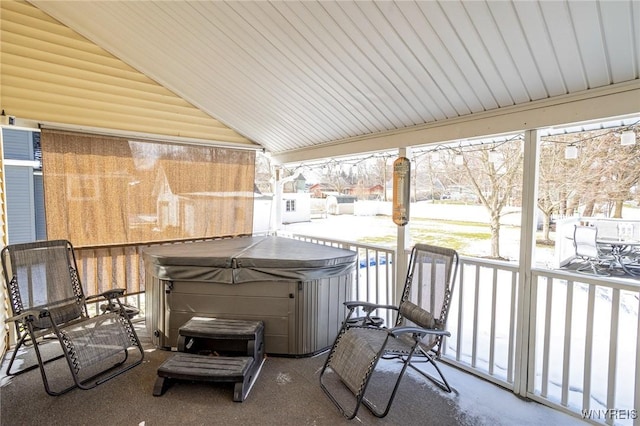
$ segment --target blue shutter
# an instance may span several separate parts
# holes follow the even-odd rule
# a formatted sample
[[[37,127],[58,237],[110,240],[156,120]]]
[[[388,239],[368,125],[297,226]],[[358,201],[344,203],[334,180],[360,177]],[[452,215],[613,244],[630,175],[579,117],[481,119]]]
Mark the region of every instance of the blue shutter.
[[[8,239],[10,244],[36,241],[35,227],[34,194],[33,169],[30,167],[14,166],[5,165],[6,183],[7,216],[8,232]]]
[[[26,160],[34,160],[32,132],[28,131],[3,128],[3,141],[4,157],[5,159]]]

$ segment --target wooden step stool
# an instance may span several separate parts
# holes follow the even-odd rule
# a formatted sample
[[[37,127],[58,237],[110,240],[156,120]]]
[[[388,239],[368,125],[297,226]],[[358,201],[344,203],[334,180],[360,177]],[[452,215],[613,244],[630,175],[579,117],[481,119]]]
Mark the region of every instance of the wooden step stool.
[[[252,321],[194,317],[179,329],[178,348],[179,352],[168,359],[158,368],[158,377],[154,387],[153,396],[162,396],[173,380],[181,380],[235,383],[233,400],[240,403],[245,399],[257,377],[264,361],[264,323],[260,321]]]

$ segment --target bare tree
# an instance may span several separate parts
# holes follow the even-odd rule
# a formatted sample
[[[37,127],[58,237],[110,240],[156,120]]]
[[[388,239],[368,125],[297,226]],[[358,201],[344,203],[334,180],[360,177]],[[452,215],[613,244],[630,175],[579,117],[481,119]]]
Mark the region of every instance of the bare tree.
[[[433,195],[433,186],[431,180],[433,164],[432,163],[429,155],[425,153],[421,153],[413,156],[411,160],[412,164],[411,169],[411,187],[413,191],[412,200],[414,202],[418,201],[423,198],[419,193],[419,190],[423,188],[428,188],[427,193]]]
[[[343,194],[345,190],[350,186],[350,182],[349,175],[345,172],[341,163],[333,161],[328,161],[323,167],[323,175],[322,179],[323,183],[332,188],[336,193]]]
[[[387,202],[386,188],[388,176],[390,176],[389,169],[391,166],[388,161],[390,157],[388,154],[383,156],[377,156],[366,159],[356,164],[355,172],[357,175],[357,179],[358,185],[361,185],[365,188],[369,188],[379,184],[383,189],[383,200]]]
[[[572,214],[568,209],[568,199],[577,196],[580,191],[576,191],[575,179],[571,177],[576,175],[576,162],[572,159],[565,159],[565,149],[577,141],[576,135],[564,135],[542,142],[540,151],[539,174],[537,206],[542,215],[542,243],[551,244],[550,231],[551,216],[555,213],[562,215]]]
[[[621,146],[619,137],[614,133],[611,132],[603,136],[603,143],[598,145],[600,152],[601,166],[603,169],[599,187],[609,204],[607,212],[610,217],[621,218],[623,209],[623,203],[632,197],[631,189],[640,182],[640,150],[637,145],[627,146]]]
[[[270,158],[262,153],[257,151],[255,161],[255,185],[259,191],[268,193],[272,193],[276,190],[273,186],[273,173],[274,173]]]
[[[631,189],[640,182],[640,148],[637,144],[630,146],[621,146],[619,138],[614,130],[599,130],[545,138],[549,145],[555,145],[556,160],[547,165],[541,161],[541,179],[539,193],[546,194],[544,187],[565,189],[558,193],[559,199],[557,200],[560,213],[566,208],[566,214],[571,214],[581,208],[581,216],[595,216],[599,211],[608,216],[620,218],[622,214],[623,203],[632,197]],[[576,159],[559,160],[560,156],[567,144],[573,144],[579,148],[579,153]]]
[[[390,156],[385,155],[381,157],[376,158],[374,163],[377,171],[378,169],[378,183],[382,186],[383,190],[383,201],[387,201],[387,184],[388,178],[391,174],[389,170],[390,165],[388,163]]]
[[[464,158],[463,165],[467,178],[475,190],[481,203],[487,210],[490,216],[491,250],[491,258],[501,258],[499,240],[501,226],[500,221],[503,214],[503,208],[509,204],[521,174],[522,159],[521,152],[521,141],[505,142],[499,146],[494,147],[491,156],[496,155],[497,159],[490,158],[490,148],[476,148],[472,151],[461,152]]]

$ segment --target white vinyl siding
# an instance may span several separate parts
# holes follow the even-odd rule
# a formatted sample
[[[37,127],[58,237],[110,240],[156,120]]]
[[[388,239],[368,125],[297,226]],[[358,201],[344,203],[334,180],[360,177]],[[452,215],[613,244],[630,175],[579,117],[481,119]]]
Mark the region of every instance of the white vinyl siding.
[[[253,145],[249,140],[184,100],[95,44],[28,3],[2,0],[0,19],[2,46],[1,54],[2,107],[8,115],[21,119],[171,136]]]

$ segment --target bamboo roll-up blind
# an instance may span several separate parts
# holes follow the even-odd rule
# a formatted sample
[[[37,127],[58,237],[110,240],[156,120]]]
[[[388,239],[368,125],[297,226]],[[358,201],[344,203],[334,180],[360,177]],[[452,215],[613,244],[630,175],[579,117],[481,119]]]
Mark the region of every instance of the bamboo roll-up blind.
[[[70,240],[76,247],[121,245],[194,238],[246,235],[252,233],[255,152],[248,150],[175,144],[43,129],[41,138],[47,234],[50,239],[62,238]]]

